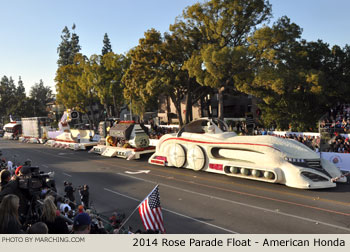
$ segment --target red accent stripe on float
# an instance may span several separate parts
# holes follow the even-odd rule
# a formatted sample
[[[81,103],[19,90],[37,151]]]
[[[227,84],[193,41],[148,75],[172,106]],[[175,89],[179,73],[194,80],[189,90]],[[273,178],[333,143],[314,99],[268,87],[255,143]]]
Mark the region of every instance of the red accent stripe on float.
[[[152,163],[164,165],[165,162],[160,160],[151,160],[150,162]]]
[[[212,169],[216,170],[223,171],[223,164],[217,164],[209,163],[209,168]]]
[[[78,143],[70,140],[64,140],[53,138],[55,139],[51,139],[49,140],[53,140],[57,142],[71,143]]]

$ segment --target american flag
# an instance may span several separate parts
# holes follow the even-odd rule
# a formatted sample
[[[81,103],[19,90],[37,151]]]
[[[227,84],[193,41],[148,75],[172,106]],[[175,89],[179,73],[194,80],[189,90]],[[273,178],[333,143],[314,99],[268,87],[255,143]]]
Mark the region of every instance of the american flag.
[[[163,233],[165,233],[165,229],[164,226],[162,213],[161,209],[158,185],[152,190],[152,191],[142,202],[139,206],[139,212],[144,226],[146,230],[159,230]]]

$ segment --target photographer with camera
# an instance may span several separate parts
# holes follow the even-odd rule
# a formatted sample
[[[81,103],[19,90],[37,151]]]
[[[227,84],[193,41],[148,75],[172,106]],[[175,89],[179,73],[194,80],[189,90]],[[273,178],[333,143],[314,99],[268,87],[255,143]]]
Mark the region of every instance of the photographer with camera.
[[[36,221],[39,217],[39,206],[37,202],[42,194],[42,190],[50,188],[50,190],[56,191],[54,181],[52,177],[54,173],[46,173],[40,172],[38,167],[30,167],[30,163],[26,162],[23,166],[16,169],[17,173],[2,189],[0,193],[0,201],[7,195],[12,194],[16,195],[19,199],[19,207],[18,211],[20,220],[25,226]]]
[[[28,212],[30,201],[30,196],[29,191],[20,189],[20,176],[23,175],[30,173],[31,172],[27,169],[21,169],[19,176],[16,176],[11,179],[2,189],[0,193],[0,201],[2,201],[7,195],[12,194],[16,195],[19,199],[19,206],[18,210],[19,216],[22,221],[25,221],[26,216]]]
[[[71,208],[75,208],[75,199],[74,192],[76,191],[73,187],[71,182],[64,181],[64,187],[65,197],[69,199]]]
[[[84,208],[87,209],[89,208],[89,189],[88,185],[85,184],[84,186],[79,186],[79,193],[81,197],[81,201]]]

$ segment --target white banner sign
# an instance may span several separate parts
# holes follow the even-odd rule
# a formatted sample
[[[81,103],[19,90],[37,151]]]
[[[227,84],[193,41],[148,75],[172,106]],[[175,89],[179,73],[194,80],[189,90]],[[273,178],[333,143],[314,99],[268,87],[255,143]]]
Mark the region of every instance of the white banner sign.
[[[328,160],[341,170],[344,171],[350,171],[350,154],[348,153],[342,153],[326,152],[322,152],[321,155],[321,157]]]

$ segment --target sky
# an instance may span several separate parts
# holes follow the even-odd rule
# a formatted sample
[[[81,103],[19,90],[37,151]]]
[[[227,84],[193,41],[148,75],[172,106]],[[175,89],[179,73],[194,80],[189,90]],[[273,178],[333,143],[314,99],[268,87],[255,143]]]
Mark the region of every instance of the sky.
[[[81,53],[87,56],[94,54],[101,54],[104,34],[107,33],[110,39],[113,51],[120,54],[125,53],[138,44],[139,40],[147,30],[154,28],[162,33],[167,32],[170,24],[174,23],[176,17],[180,16],[186,7],[198,2],[198,0],[10,0],[0,0],[0,78],[5,75],[13,78],[16,84],[20,75],[28,94],[31,87],[42,79],[45,86],[50,86],[55,94],[55,84],[54,80],[57,67],[57,48],[61,41],[62,30],[66,25],[70,30],[74,22],[76,26],[75,32],[80,38]],[[331,46],[336,45],[343,47],[350,42],[350,0],[269,0],[272,5],[273,18],[271,23],[278,18],[285,15],[303,29],[302,38],[308,41],[316,41],[320,39]]]

